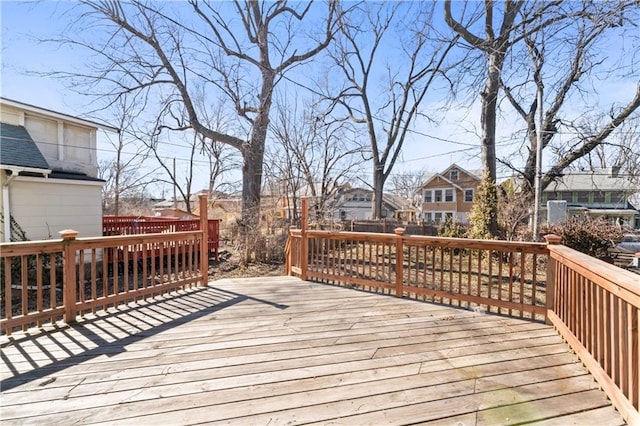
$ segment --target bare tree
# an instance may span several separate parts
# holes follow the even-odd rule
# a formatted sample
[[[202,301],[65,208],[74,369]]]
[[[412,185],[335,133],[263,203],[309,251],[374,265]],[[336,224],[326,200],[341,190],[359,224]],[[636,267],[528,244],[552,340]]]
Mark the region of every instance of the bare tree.
[[[181,146],[189,145],[188,158],[177,158],[167,154],[163,147],[166,141],[161,140],[159,134],[151,135],[148,144],[149,151],[159,165],[159,167],[164,173],[158,176],[157,182],[166,184],[173,188],[174,192],[174,202],[177,202],[177,194],[181,200],[186,210],[190,215],[192,211],[191,199],[194,194],[194,174],[196,174],[197,162],[198,154],[203,143],[201,135],[194,133],[178,132],[177,135],[182,141]]]
[[[532,195],[536,170],[537,147],[540,134],[535,122],[539,109],[543,107],[542,136],[542,147],[552,151],[553,155],[551,166],[541,177],[541,188],[546,187],[570,165],[595,150],[603,159],[604,149],[599,149],[634,113],[640,106],[640,79],[634,94],[622,102],[610,104],[607,111],[597,107],[603,101],[593,100],[598,92],[596,80],[602,75],[623,77],[627,69],[618,62],[612,63],[605,58],[610,52],[601,52],[601,44],[615,36],[624,35],[626,27],[635,28],[640,17],[640,9],[635,2],[617,2],[594,5],[587,3],[575,5],[578,9],[571,11],[573,19],[546,26],[535,33],[530,32],[526,25],[520,29],[526,48],[513,64],[513,68],[503,73],[500,84],[510,104],[525,123],[526,149],[518,146],[517,153],[527,153],[522,169],[507,158],[498,160],[521,176],[525,182],[523,189]],[[535,26],[546,17],[541,15],[529,24]],[[543,106],[538,105],[538,94],[544,93]],[[638,46],[631,42],[631,50],[635,51]]]
[[[449,27],[463,39],[468,49],[479,51],[484,55],[486,66],[483,70],[485,78],[484,86],[481,92],[481,134],[482,164],[492,182],[496,182],[496,126],[501,77],[506,58],[513,46],[523,40],[523,34],[516,29],[526,27],[526,34],[532,34],[553,23],[564,19],[568,16],[559,8],[563,1],[533,2],[533,6],[525,16],[520,14],[525,2],[518,0],[504,0],[501,8],[496,7],[496,2],[486,0],[473,11],[465,16],[467,2],[465,2],[460,18],[453,17],[450,0],[445,0],[444,6],[445,20]],[[492,235],[497,235],[497,213],[493,212],[489,230]],[[483,25],[477,25],[484,30],[482,35],[475,34],[473,29],[476,22],[480,20],[484,17]]]
[[[103,187],[103,211],[115,215],[120,215],[122,199],[126,198],[128,204],[140,205],[145,197],[145,188],[154,181],[155,169],[148,169],[145,165],[148,157],[144,145],[140,144],[135,135],[134,121],[139,114],[139,105],[134,96],[120,97],[113,106],[110,117],[115,120],[114,124],[119,130],[117,137],[113,140],[107,134],[108,142],[113,150],[115,158],[100,161],[98,168],[98,177],[106,181]]]
[[[99,87],[90,87],[89,92],[115,99],[126,93],[142,92],[162,108],[156,116],[172,121],[167,127],[176,130],[192,129],[206,139],[232,146],[241,153],[243,160],[243,224],[255,231],[258,225],[264,153],[274,89],[286,72],[308,60],[326,48],[333,37],[339,12],[337,2],[291,4],[284,2],[235,1],[231,3],[190,0],[188,6],[183,3],[150,3],[134,0],[125,4],[117,1],[88,1],[81,2],[88,9],[79,22],[84,26],[99,27],[106,38],[97,43],[95,30],[84,42],[76,34],[65,42],[90,49],[100,60],[93,71],[79,77]],[[203,112],[193,96],[203,91],[207,93],[222,93],[235,111],[238,122],[231,132],[221,132],[206,125]]]
[[[435,5],[398,3],[378,4],[365,3],[360,6],[360,13],[343,22],[335,50],[331,54],[345,82],[336,94],[329,96],[335,115],[343,114],[342,118],[364,126],[369,141],[372,159],[373,188],[374,192],[373,218],[381,218],[384,186],[392,171],[408,134],[418,116],[429,119],[420,108],[429,90],[436,86],[437,77],[445,75],[446,69],[445,59],[455,44],[455,40],[440,40],[436,30],[431,26]]]
[[[270,153],[272,167],[277,170],[283,184],[284,196],[288,198],[287,204],[291,206],[294,220],[296,219],[299,196],[306,195],[313,197],[313,207],[318,218],[323,218],[328,212],[330,200],[334,198],[340,184],[355,176],[359,165],[368,159],[363,156],[366,149],[360,144],[349,122],[340,121],[324,122],[324,112],[318,110],[318,103],[310,101],[303,104],[296,98],[288,101],[284,95],[277,104],[275,118],[271,125],[275,143]],[[300,193],[305,188],[305,194]]]
[[[426,173],[426,169],[419,169],[419,170],[395,172],[390,175],[391,190],[395,194],[410,202],[412,206],[418,207],[421,202],[421,198],[419,194],[420,190],[425,182],[424,178]]]

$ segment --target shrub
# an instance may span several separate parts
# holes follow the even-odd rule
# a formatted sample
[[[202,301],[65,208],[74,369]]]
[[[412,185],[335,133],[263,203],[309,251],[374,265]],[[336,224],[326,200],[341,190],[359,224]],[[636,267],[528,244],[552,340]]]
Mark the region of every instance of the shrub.
[[[604,219],[600,218],[593,220],[586,218],[575,217],[556,225],[545,225],[542,229],[542,234],[555,234],[561,237],[564,245],[591,256],[601,258],[607,257],[609,249],[613,247],[622,240],[623,234],[620,228]]]
[[[485,173],[484,177],[477,188],[474,203],[468,218],[470,225],[469,230],[467,234],[469,238],[476,239],[494,239],[491,230],[492,223],[496,222],[497,202],[497,188],[494,182],[490,178],[488,173]]]
[[[437,235],[441,237],[460,238],[465,238],[467,231],[466,226],[450,217],[447,217],[445,221],[441,223],[437,230]]]

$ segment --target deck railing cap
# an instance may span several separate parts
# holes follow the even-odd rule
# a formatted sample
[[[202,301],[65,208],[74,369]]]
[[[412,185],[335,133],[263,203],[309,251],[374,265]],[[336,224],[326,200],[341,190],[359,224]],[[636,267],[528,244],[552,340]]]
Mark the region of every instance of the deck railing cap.
[[[58,232],[61,236],[63,240],[72,240],[76,239],[79,233],[78,231],[71,229],[66,229]]]
[[[554,234],[548,234],[544,236],[545,241],[546,239],[547,244],[550,244],[557,245],[562,243],[562,237],[559,236]]]

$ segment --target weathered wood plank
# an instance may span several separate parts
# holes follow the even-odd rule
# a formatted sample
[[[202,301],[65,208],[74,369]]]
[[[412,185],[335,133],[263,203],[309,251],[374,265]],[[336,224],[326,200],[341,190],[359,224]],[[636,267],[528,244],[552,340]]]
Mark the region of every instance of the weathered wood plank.
[[[438,422],[491,419],[504,414],[505,403],[519,406],[517,421],[536,421],[577,414],[562,407],[573,405],[596,410],[600,419],[620,422],[617,413],[600,409],[611,405],[553,328],[541,324],[355,291],[344,288],[306,283],[290,278],[261,278],[252,280],[223,280],[208,288],[186,291],[114,310],[112,316],[87,314],[78,327],[29,336],[18,333],[3,341],[3,381],[1,405],[3,424],[43,423],[176,424],[227,422],[240,424],[293,423],[305,421],[361,424]],[[573,398],[585,397],[574,405]]]

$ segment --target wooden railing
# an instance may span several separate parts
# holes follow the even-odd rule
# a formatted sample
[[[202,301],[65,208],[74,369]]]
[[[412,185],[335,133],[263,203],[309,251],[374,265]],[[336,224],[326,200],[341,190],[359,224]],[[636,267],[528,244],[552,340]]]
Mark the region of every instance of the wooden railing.
[[[554,325],[592,374],[628,423],[640,425],[639,405],[640,395],[640,359],[639,342],[640,276],[616,267],[558,244],[560,237],[548,236],[548,244],[410,236],[404,236],[402,228],[396,229],[396,235],[368,233],[336,232],[308,230],[303,199],[302,229],[291,230],[288,245],[287,273],[309,280],[359,287],[366,290],[508,315],[546,321]]]
[[[161,219],[153,217],[123,216],[111,216],[105,215],[103,218],[103,236],[126,235],[134,235],[156,233],[168,233],[188,231],[192,231],[200,229],[200,219]],[[208,229],[208,245],[209,253],[213,255],[217,261],[219,250],[219,232],[220,220],[216,219],[208,219],[207,223]]]
[[[545,244],[488,241],[417,236],[404,236],[400,229],[396,235],[365,233],[291,230],[290,241],[289,272],[304,279],[354,286],[381,293],[476,309],[484,311],[544,321],[547,308],[545,304],[547,251]]]
[[[629,424],[640,424],[639,406],[640,394],[640,382],[639,373],[640,361],[639,342],[640,276],[616,267],[561,245],[549,245],[551,261],[550,270],[554,289],[548,318],[580,358]]]
[[[208,284],[208,271],[207,224],[204,218],[200,230],[168,233],[86,238],[77,238],[77,232],[70,230],[61,232],[62,240],[2,244],[0,248],[2,297],[0,309],[0,330],[8,334],[17,329],[25,329],[62,319],[67,323],[75,322],[78,315],[163,294],[175,289]],[[206,207],[206,196],[200,200]]]

